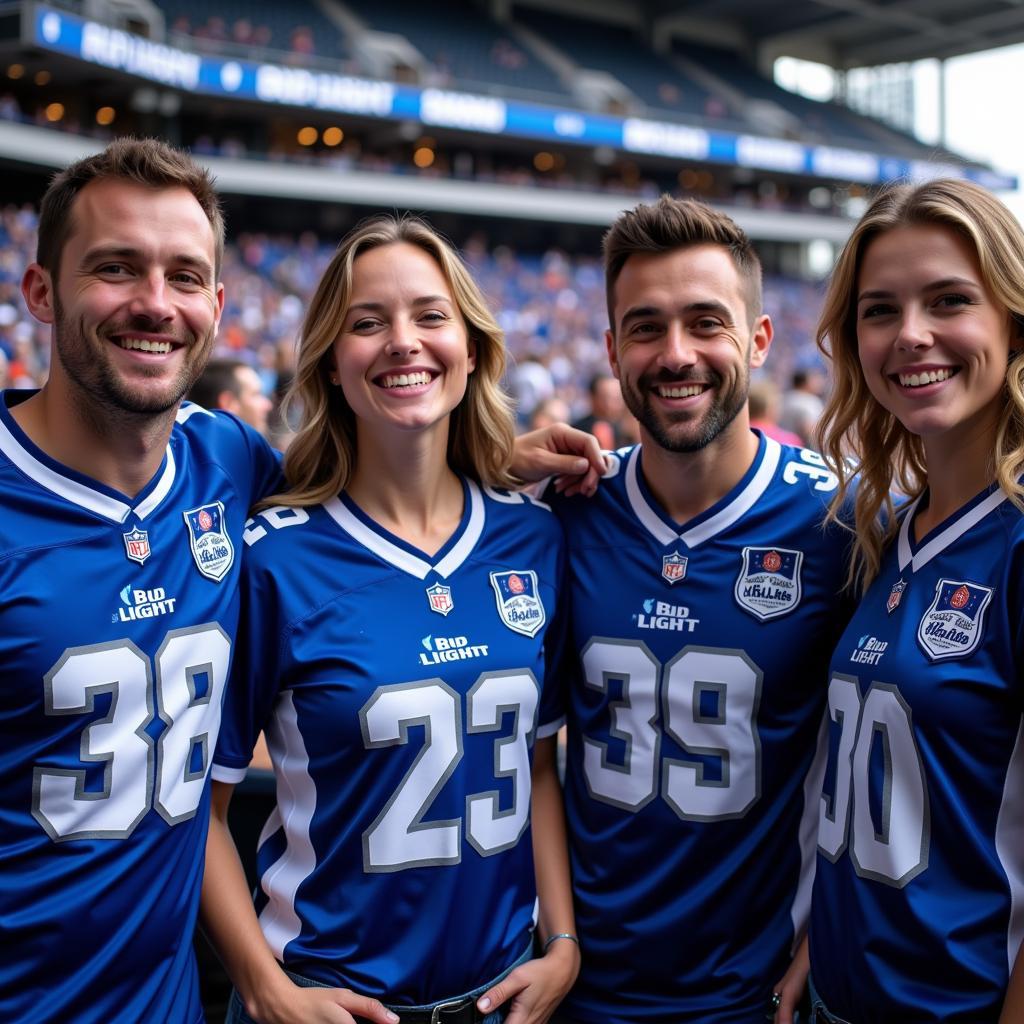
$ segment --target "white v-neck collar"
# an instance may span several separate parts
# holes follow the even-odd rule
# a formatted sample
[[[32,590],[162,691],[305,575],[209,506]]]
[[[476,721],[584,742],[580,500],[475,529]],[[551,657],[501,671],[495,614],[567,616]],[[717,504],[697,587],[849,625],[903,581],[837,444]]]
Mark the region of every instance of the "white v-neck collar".
[[[914,500],[903,516],[898,537],[897,555],[900,572],[904,572],[909,564],[913,573],[924,566],[1008,499],[1004,491],[998,489],[957,518],[948,526],[921,546],[916,553],[912,550],[910,535],[913,519],[923,494]]]
[[[692,549],[716,536],[740,519],[763,494],[775,473],[781,456],[781,446],[776,440],[765,437],[759,465],[747,485],[722,508],[713,515],[680,532],[669,526],[645,497],[638,478],[641,446],[637,445],[628,459],[625,471],[626,490],[629,502],[638,520],[662,546],[681,540]]]
[[[42,487],[67,501],[116,523],[124,523],[133,511],[140,520],[144,519],[156,509],[172,487],[176,473],[176,466],[170,444],[166,448],[164,466],[158,481],[137,505],[132,504],[63,474],[40,460],[26,447],[0,418],[0,451],[24,474]]]
[[[470,512],[461,536],[442,558],[434,565],[395,544],[358,517],[336,496],[323,504],[325,510],[341,529],[366,548],[391,565],[421,580],[433,571],[445,579],[460,568],[474,548],[483,530],[485,515],[484,503],[479,487],[471,480],[466,480]]]

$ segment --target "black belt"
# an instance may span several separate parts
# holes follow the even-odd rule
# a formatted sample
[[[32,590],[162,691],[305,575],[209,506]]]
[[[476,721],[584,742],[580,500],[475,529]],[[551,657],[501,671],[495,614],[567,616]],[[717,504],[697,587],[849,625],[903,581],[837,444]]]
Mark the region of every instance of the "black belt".
[[[476,997],[468,997],[436,1004],[429,1010],[412,1010],[400,1006],[388,1005],[401,1017],[401,1024],[479,1024],[495,1010],[482,1013],[476,1006]]]

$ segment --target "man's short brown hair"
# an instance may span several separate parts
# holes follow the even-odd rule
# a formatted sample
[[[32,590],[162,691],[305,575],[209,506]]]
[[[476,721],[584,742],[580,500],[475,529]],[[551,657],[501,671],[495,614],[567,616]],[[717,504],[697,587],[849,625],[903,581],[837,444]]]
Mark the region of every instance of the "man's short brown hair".
[[[224,221],[212,176],[185,152],[157,139],[124,137],[111,142],[102,152],[81,159],[55,175],[42,199],[38,229],[37,262],[57,279],[62,251],[73,229],[72,212],[74,201],[84,187],[96,180],[119,179],[156,189],[180,187],[190,192],[200,205],[212,228],[215,242],[215,275],[219,277],[224,245]]]
[[[614,292],[616,283],[627,260],[633,255],[662,253],[700,245],[716,245],[727,249],[740,277],[750,324],[762,311],[762,275],[759,257],[745,232],[728,216],[699,201],[662,195],[656,203],[640,205],[620,215],[604,236],[603,249],[607,299],[610,328],[615,334],[614,309]]]

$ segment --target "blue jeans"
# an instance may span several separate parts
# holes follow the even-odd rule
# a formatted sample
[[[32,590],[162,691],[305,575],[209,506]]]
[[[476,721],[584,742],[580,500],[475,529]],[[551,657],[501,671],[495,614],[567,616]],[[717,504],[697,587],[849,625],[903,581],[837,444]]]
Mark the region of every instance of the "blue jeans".
[[[520,958],[498,976],[484,984],[460,996],[450,997],[440,1001],[447,1002],[467,998],[474,998],[478,997],[520,965],[532,959],[533,949],[531,944]],[[259,1024],[246,1011],[237,991],[233,989],[224,1024]],[[285,972],[294,983],[301,987],[315,987],[330,988],[335,987],[315,980],[303,977],[286,970]],[[429,1004],[418,1006],[403,1006],[392,1004],[383,1004],[389,1009],[401,1016],[403,1011],[430,1012],[436,1004]],[[502,1024],[507,1014],[507,1010],[500,1007],[483,1019],[482,1024]]]
[[[810,1024],[851,1024],[848,1021],[830,1012],[819,995],[814,985],[813,978],[808,975],[808,985],[811,1003],[811,1015]]]

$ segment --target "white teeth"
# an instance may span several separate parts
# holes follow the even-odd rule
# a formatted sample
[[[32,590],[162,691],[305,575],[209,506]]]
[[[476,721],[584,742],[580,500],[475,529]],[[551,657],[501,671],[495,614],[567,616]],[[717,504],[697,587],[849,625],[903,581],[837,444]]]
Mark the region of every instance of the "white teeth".
[[[172,345],[168,342],[161,342],[138,338],[122,338],[118,338],[118,343],[122,349],[133,350],[163,354],[170,352]]]
[[[660,395],[667,398],[683,398],[696,396],[702,392],[702,385],[661,385],[658,390]]]
[[[383,386],[388,389],[399,387],[411,386],[429,383],[431,379],[429,373],[420,371],[408,374],[389,375],[384,377],[383,382]]]
[[[898,375],[900,385],[904,387],[918,387],[933,383],[947,380],[952,376],[954,371],[951,369],[945,368],[940,370],[926,371],[921,373],[903,374]]]

